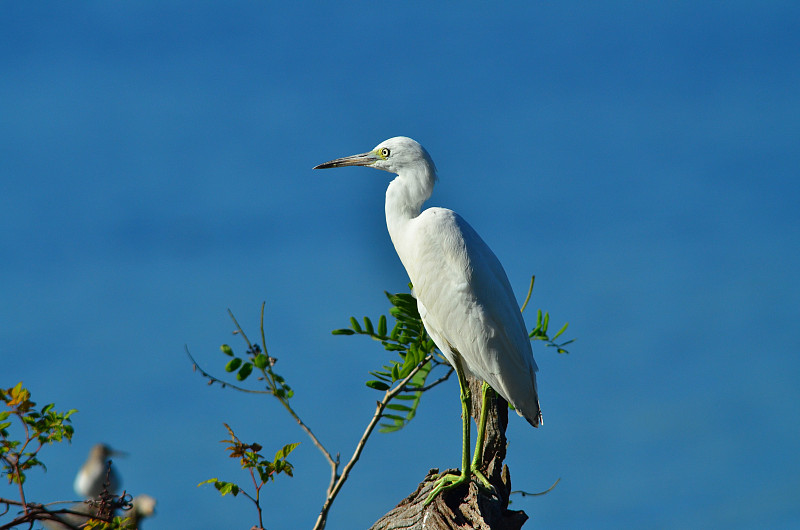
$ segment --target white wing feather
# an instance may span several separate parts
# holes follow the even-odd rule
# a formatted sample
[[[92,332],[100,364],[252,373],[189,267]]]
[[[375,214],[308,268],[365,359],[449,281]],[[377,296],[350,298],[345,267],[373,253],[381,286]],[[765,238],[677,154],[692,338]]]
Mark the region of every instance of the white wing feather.
[[[535,373],[538,369],[534,360],[528,335],[519,307],[503,267],[492,251],[466,221],[453,211],[442,208],[430,208],[410,220],[402,241],[395,241],[395,247],[410,277],[426,329],[452,365],[456,354],[461,356],[466,371],[485,381],[535,427],[542,423],[537,393]]]

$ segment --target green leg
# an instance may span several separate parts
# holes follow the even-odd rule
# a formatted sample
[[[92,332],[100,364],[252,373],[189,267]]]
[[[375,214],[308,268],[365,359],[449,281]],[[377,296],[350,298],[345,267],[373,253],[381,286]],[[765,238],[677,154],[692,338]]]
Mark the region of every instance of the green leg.
[[[442,492],[456,487],[464,483],[469,481],[471,468],[469,460],[470,430],[470,394],[469,385],[467,381],[459,358],[457,358],[454,367],[458,377],[460,388],[460,395],[462,407],[462,470],[461,475],[445,475],[440,477],[437,481],[432,491],[425,502],[426,506],[431,503],[438,494]]]
[[[481,412],[478,427],[478,431],[475,449],[471,467],[471,471],[485,488],[491,491],[495,489],[480,469],[482,457],[483,446],[485,439],[485,432],[488,415],[489,400],[494,390],[484,381],[482,385],[482,393]]]

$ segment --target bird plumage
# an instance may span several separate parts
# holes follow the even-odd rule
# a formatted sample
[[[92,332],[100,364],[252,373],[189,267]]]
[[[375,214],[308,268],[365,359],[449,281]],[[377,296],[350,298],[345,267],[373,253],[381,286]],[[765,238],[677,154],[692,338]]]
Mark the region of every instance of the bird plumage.
[[[395,248],[411,280],[421,316],[426,329],[449,362],[454,364],[456,354],[462,358],[465,371],[486,382],[535,427],[542,423],[535,376],[538,368],[534,360],[525,324],[506,274],[499,260],[478,234],[461,216],[449,209],[434,207],[421,211],[422,204],[431,196],[436,178],[436,169],[428,153],[413,139],[398,137],[382,142],[374,150],[388,148],[390,155],[410,152],[412,156],[399,156],[388,169],[399,174],[387,187],[385,209],[388,229]]]
[[[369,152],[333,160],[315,167],[319,169],[357,165],[377,168],[397,174],[386,190],[385,212],[388,231],[397,252],[411,280],[419,311],[426,330],[456,372],[459,382],[462,411],[462,465],[460,474],[445,473],[437,478],[425,502],[429,504],[442,492],[453,489],[475,477],[484,489],[498,493],[481,469],[481,455],[486,432],[487,414],[492,389],[514,406],[517,412],[536,428],[542,422],[535,375],[537,371],[524,321],[503,267],[492,251],[465,220],[453,211],[442,208],[420,209],[431,196],[437,176],[435,166],[427,151],[418,142],[406,137],[395,137],[381,143]],[[467,373],[483,380],[478,434],[473,459],[469,459],[470,424],[469,420],[471,399]]]
[[[468,223],[456,213],[442,208],[429,208],[409,224],[408,230],[429,236],[415,238],[418,242],[411,249],[401,243],[395,247],[400,256],[410,254],[416,257],[404,261],[413,286],[420,313],[426,329],[449,362],[454,365],[455,355],[461,356],[466,372],[486,382],[534,426],[538,426],[541,420],[535,377],[536,366],[523,320],[507,277],[498,259]]]
[[[535,427],[542,423],[535,374],[538,369],[533,357],[527,330],[505,271],[496,256],[470,225],[455,212],[442,208],[421,209],[432,193],[437,176],[436,167],[427,151],[418,142],[406,137],[395,137],[382,142],[370,152],[321,164],[318,168],[364,165],[398,174],[387,187],[385,207],[387,227],[394,246],[410,278],[426,330],[451,364],[455,366],[456,357],[460,357],[464,370],[485,381]]]
[[[104,444],[97,444],[91,449],[87,459],[76,476],[74,483],[75,492],[85,498],[92,498],[96,497],[103,491],[107,475],[107,462],[111,456],[121,454],[112,450],[110,447]],[[108,491],[114,495],[120,486],[120,480],[113,466],[112,465],[108,478],[109,484]]]

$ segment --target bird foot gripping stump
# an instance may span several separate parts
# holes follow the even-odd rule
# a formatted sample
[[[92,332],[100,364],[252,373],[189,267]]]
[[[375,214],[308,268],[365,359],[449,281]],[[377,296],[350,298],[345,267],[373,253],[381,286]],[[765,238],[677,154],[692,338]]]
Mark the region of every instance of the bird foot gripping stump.
[[[510,483],[497,488],[498,494],[489,494],[474,481],[461,484],[436,496],[432,502],[426,505],[426,501],[432,492],[439,477],[438,470],[432,469],[416,490],[372,526],[370,530],[393,530],[397,529],[410,530],[519,530],[529,517],[522,511],[508,510],[508,494]],[[458,470],[453,469],[443,472],[460,474]]]
[[[483,449],[473,463],[486,472],[485,477],[493,491],[487,491],[473,475],[471,480],[440,492],[427,504],[441,477],[449,475],[462,475],[459,469],[449,469],[440,474],[437,469],[431,470],[413,493],[402,501],[373,525],[371,530],[465,530],[469,529],[490,530],[519,530],[528,518],[526,512],[509,510],[508,505],[511,483],[508,467],[503,464],[507,443],[505,432],[508,420],[508,407],[506,401],[496,395],[489,401]],[[480,400],[473,400],[470,414],[478,422],[481,413]],[[481,382],[469,379],[470,393],[480,395]]]
[[[450,491],[470,482],[472,478],[474,481],[487,495],[499,497],[498,491],[485,476],[479,468],[472,466],[469,474],[455,470],[449,470],[435,477],[436,479],[428,497],[425,502],[425,506],[430,505],[439,494]]]

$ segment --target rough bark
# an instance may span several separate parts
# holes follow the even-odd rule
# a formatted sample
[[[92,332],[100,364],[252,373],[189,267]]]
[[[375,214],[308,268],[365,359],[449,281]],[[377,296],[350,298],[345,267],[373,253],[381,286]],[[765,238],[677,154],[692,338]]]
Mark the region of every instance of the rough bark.
[[[440,494],[428,507],[424,504],[436,480],[438,470],[432,468],[416,490],[372,526],[372,530],[465,530],[469,529],[488,530],[519,530],[528,518],[524,512],[508,510],[508,500],[511,489],[510,472],[503,463],[506,453],[506,441],[505,432],[508,421],[508,406],[504,399],[496,395],[490,402],[481,468],[496,490],[496,494],[489,493],[478,487],[474,480],[467,485]],[[481,399],[481,382],[470,378],[471,402],[471,415],[476,423],[480,415]],[[477,438],[476,428],[473,424],[471,442]],[[445,472],[459,473],[458,469]]]

